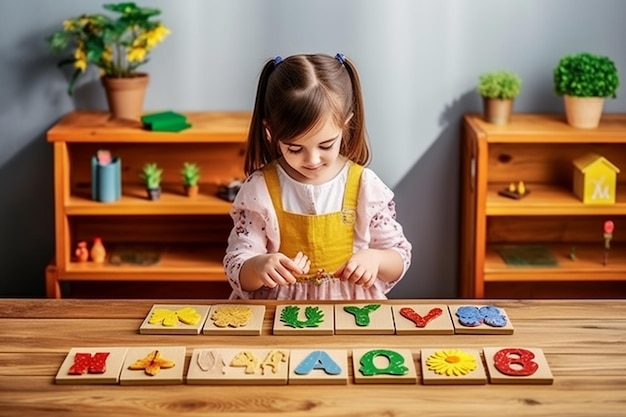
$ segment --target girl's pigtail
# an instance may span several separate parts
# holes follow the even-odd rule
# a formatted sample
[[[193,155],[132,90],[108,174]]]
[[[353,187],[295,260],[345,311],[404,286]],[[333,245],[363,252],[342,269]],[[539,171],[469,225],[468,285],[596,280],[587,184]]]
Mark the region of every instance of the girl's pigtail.
[[[354,162],[361,165],[367,165],[370,161],[370,151],[365,128],[365,120],[364,105],[360,79],[356,68],[349,59],[341,54],[341,61],[349,75],[351,82],[353,94],[353,100],[352,107],[353,115],[348,124],[347,141],[344,141],[344,144],[348,145],[348,152],[344,155]]]
[[[265,118],[265,103],[268,81],[277,64],[278,57],[267,62],[263,68],[259,79],[255,101],[254,109],[252,114],[250,128],[249,128],[245,158],[244,166],[244,170],[246,177],[272,160],[272,153],[268,142],[265,136],[265,128],[263,122]]]

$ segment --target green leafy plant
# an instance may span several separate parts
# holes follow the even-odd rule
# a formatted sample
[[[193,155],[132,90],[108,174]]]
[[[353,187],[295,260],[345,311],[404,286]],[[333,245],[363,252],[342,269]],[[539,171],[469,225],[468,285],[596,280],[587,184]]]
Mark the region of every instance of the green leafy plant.
[[[480,76],[477,91],[483,97],[496,99],[507,100],[513,99],[519,95],[521,91],[522,81],[520,77],[511,71],[500,70],[485,73]]]
[[[593,54],[586,52],[563,56],[554,70],[554,86],[556,95],[567,95],[577,97],[607,97],[616,98],[616,92],[619,86],[619,78],[618,71],[613,61],[607,57]]]
[[[62,29],[54,33],[46,39],[51,52],[57,54],[69,51],[70,55],[59,61],[59,66],[72,65],[75,69],[68,86],[68,94],[72,95],[76,81],[86,70],[88,65],[92,64],[100,68],[101,74],[111,77],[122,78],[132,77],[137,75],[136,69],[147,62],[150,51],[170,33],[169,29],[163,25],[161,21],[150,20],[161,13],[159,9],[139,7],[134,3],[103,4],[104,9],[117,13],[117,17],[112,17],[102,14],[85,14],[65,20]]]
[[[142,172],[140,176],[144,181],[147,189],[155,189],[159,188],[161,181],[163,170],[155,163],[148,163],[143,166]]]
[[[200,169],[198,165],[194,163],[184,162],[183,167],[181,171],[183,183],[188,186],[196,186],[200,178]]]

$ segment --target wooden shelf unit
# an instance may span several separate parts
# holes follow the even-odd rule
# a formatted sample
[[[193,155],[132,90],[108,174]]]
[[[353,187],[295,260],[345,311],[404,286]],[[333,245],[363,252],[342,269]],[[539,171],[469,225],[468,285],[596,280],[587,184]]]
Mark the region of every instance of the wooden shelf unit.
[[[463,117],[461,182],[462,190],[460,296],[466,298],[623,298],[626,294],[626,114],[604,114],[599,128],[586,130],[570,127],[562,114],[514,114],[509,125],[486,124],[480,115],[469,114]],[[616,203],[611,205],[585,205],[573,194],[573,160],[588,152],[594,152],[604,156],[623,171],[617,178]],[[557,260],[556,266],[511,266],[505,262],[499,251],[500,245],[532,245],[544,245]],[[530,194],[518,200],[501,196],[497,193],[510,183],[523,181]],[[605,220],[614,220],[615,228],[607,265],[603,265],[604,251],[603,226]],[[575,261],[569,256],[573,249]]]
[[[54,156],[55,258],[46,271],[46,289],[48,298],[61,298],[61,281],[129,281],[214,282],[221,295],[226,291],[227,284],[222,264],[228,234],[233,225],[229,215],[231,203],[216,196],[218,186],[243,177],[243,158],[250,118],[250,112],[207,112],[185,113],[192,127],[179,133],[153,132],[142,129],[140,122],[111,120],[108,113],[76,111],[68,114],[47,132],[47,140],[52,143]],[[91,159],[98,149],[106,149],[122,161],[122,198],[114,202],[106,203],[91,200]],[[104,265],[75,262],[74,253],[77,242],[85,239],[90,247],[95,236],[101,236],[110,257]],[[164,169],[161,198],[156,201],[149,200],[139,176],[143,165],[153,161]],[[193,199],[184,194],[180,171],[184,162],[196,162],[201,168],[200,194]],[[129,247],[132,253],[158,254],[158,260],[139,264],[127,261]],[[111,263],[111,255],[116,255],[117,262]],[[203,294],[209,298],[215,294]]]

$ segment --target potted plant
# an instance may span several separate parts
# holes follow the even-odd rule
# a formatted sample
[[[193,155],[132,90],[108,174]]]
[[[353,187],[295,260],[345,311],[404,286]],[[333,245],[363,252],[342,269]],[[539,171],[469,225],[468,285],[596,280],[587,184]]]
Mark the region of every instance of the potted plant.
[[[499,70],[485,73],[480,76],[477,91],[483,98],[484,120],[490,123],[497,124],[505,124],[509,123],[513,107],[514,99],[521,93],[522,80],[518,75],[510,71]]]
[[[566,55],[561,58],[553,73],[555,93],[564,97],[564,103],[567,122],[572,126],[579,128],[594,128],[598,126],[601,118],[604,102],[607,97],[615,98],[619,83],[618,71],[613,61],[607,57],[584,52],[575,54]]]
[[[149,78],[148,74],[136,71],[138,67],[146,63],[151,50],[165,38],[171,31],[160,21],[151,20],[160,13],[160,9],[139,7],[134,3],[104,4],[104,9],[116,13],[115,18],[102,14],[85,14],[63,21],[63,29],[55,32],[46,39],[49,47],[54,54],[69,52],[69,54],[59,62],[59,66],[71,65],[75,68],[68,85],[68,94],[72,95],[77,80],[86,70],[91,63],[100,69],[102,82],[105,87],[110,111],[114,117],[138,120],[141,115],[144,97]]]
[[[160,186],[163,170],[155,163],[146,163],[143,167],[141,175],[140,175],[143,180],[145,184],[149,200],[157,200],[160,198],[161,190],[161,186]]]
[[[181,171],[184,188],[186,195],[190,197],[195,197],[198,195],[199,187],[198,182],[200,178],[200,169],[198,165],[194,163],[184,162],[183,167]]]

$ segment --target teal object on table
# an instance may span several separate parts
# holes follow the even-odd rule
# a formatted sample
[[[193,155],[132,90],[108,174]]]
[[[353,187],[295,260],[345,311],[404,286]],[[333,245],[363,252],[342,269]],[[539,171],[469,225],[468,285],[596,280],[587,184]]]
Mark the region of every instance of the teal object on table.
[[[144,128],[151,131],[174,132],[179,132],[192,126],[187,120],[185,115],[171,111],[163,111],[165,112],[154,113],[145,115],[141,118]]]
[[[100,164],[95,156],[93,156],[91,161],[92,175],[92,199],[101,202],[113,202],[119,200],[121,197],[121,159],[116,157],[106,164]]]

